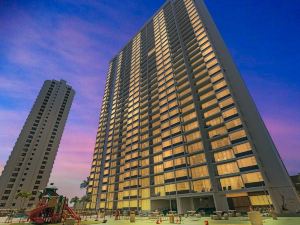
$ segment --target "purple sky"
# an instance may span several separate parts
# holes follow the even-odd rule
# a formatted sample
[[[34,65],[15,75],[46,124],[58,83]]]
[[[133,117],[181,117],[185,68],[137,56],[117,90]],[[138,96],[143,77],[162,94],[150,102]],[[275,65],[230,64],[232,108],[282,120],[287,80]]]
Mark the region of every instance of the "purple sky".
[[[0,172],[6,162],[41,86],[46,79],[65,79],[77,91],[67,123],[50,180],[60,188],[59,192],[70,196],[84,194],[79,188],[80,182],[88,175],[95,141],[97,125],[108,62],[133,35],[164,1],[140,0],[124,0],[121,5],[119,0],[103,0],[99,1],[79,0],[56,0],[30,1],[0,0],[0,164]],[[300,143],[300,113],[299,42],[299,7],[294,4],[287,5],[280,1],[274,1],[271,9],[268,1],[248,0],[243,1],[237,0],[226,1],[210,0],[208,6],[256,102],[266,124],[290,173],[294,174],[300,171]]]

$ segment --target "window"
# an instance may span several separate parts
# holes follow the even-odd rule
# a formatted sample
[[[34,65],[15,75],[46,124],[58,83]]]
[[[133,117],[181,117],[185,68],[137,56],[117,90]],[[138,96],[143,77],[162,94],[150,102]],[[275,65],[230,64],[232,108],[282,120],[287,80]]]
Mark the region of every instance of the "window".
[[[227,107],[233,104],[234,104],[233,100],[230,96],[230,98],[228,98],[224,100],[219,103],[220,107],[223,108]]]
[[[236,140],[242,138],[246,136],[246,132],[244,130],[240,130],[229,134],[230,139],[231,141]]]
[[[216,94],[217,99],[221,99],[226,97],[230,95],[230,91],[228,89],[224,89],[226,90],[223,90],[217,93]]]
[[[194,109],[194,103],[190,104],[186,106],[183,108],[182,109],[182,113],[184,113],[190,110]]]
[[[189,159],[190,165],[194,165],[204,163],[206,162],[206,160],[205,156],[202,152],[201,154],[197,154],[189,157]]]
[[[165,185],[165,188],[166,192],[170,193],[171,192],[175,192],[176,190],[175,184],[167,184],[169,185]]]
[[[183,146],[179,146],[173,149],[173,155],[177,155],[181,154],[185,152],[184,149],[184,147]]]
[[[243,188],[244,186],[243,182],[240,176],[236,176],[234,177],[224,178],[220,179],[221,186],[223,190],[234,190]]]
[[[173,163],[174,165],[173,160],[169,160],[171,161],[164,161],[164,163],[163,164],[165,169],[172,168],[173,168]]]
[[[215,126],[219,124],[223,123],[223,121],[224,121],[222,117],[218,117],[216,118],[211,120],[207,122],[206,121],[206,126]]]
[[[225,119],[233,116],[238,114],[237,110],[235,109],[237,108],[233,108],[231,109],[230,109],[226,111],[225,111],[222,113],[224,118],[225,118]]]
[[[218,102],[217,99],[213,99],[209,101],[205,103],[204,103],[201,105],[202,109],[205,109],[217,103]]]
[[[233,128],[241,125],[242,123],[240,119],[238,118],[233,120],[232,120],[226,123],[225,125],[228,130],[232,129]]]
[[[218,175],[223,175],[228,174],[235,173],[239,172],[239,169],[236,162],[230,162],[232,163],[220,164],[222,165],[217,165]]]
[[[174,164],[175,168],[176,166],[180,166],[184,164],[185,166],[186,162],[186,161],[185,157],[180,157],[182,158],[178,158],[174,159]]]
[[[155,185],[164,184],[164,175],[157,175],[159,176],[155,176],[154,179]]]
[[[257,162],[254,156],[251,157],[240,159],[237,161],[239,168],[248,167],[257,165]]]
[[[225,127],[222,127],[212,130],[209,131],[208,134],[210,138],[216,137],[227,133],[227,129]]]
[[[175,180],[175,176],[174,171],[170,172],[164,174],[164,178],[166,181],[169,180]]]
[[[261,206],[272,205],[272,201],[269,195],[258,195],[256,196],[249,196],[251,204],[251,205],[256,206]]]
[[[251,151],[252,148],[251,147],[250,143],[248,142],[246,143],[245,143],[233,146],[234,153],[237,154],[249,151]]]
[[[214,154],[214,158],[216,162],[218,162],[231,159],[236,157],[234,155],[234,154],[232,150],[233,149],[230,149],[225,151],[219,152]]]
[[[163,172],[163,164],[158,165],[154,166],[154,171],[155,173],[159,173]],[[147,176],[149,173],[148,171],[148,173]]]
[[[187,170],[185,169],[181,169],[183,170],[176,170],[175,172],[175,176],[176,178],[187,177],[188,175]]]
[[[176,184],[177,188],[177,191],[182,191],[191,189],[190,188],[189,183],[187,182],[181,182],[183,183],[178,183]]]
[[[187,142],[188,142],[201,138],[201,136],[200,131],[195,131],[197,132],[194,132],[190,134],[186,135],[186,138]]]
[[[188,114],[183,117],[184,122],[186,122],[194,118],[196,118],[196,112],[191,112],[193,113]]]
[[[208,170],[207,166],[201,166],[199,167],[191,168],[190,171],[191,169],[191,174],[193,179],[199,178],[203,177],[208,176]]]
[[[204,113],[204,117],[207,118],[216,114],[220,112],[221,111],[219,107],[217,107],[215,108],[210,110]]]
[[[256,172],[252,173],[244,174],[242,176],[244,183],[252,183],[259,182],[263,181],[263,180],[262,176],[260,172]]]
[[[201,151],[203,150],[203,146],[202,142],[196,142],[198,143],[191,144],[187,146],[187,149],[190,154],[194,153],[195,152]]]
[[[228,137],[224,138],[211,142],[212,149],[215,149],[223,147],[230,145],[230,142],[228,138],[226,138]]]
[[[210,191],[211,187],[211,184],[209,179],[204,179],[206,180],[199,180],[191,182],[193,183],[193,190],[197,192],[206,192]]]
[[[194,130],[192,129],[199,128],[199,126],[198,121],[194,121],[194,122],[188,124],[184,126],[185,131]]]

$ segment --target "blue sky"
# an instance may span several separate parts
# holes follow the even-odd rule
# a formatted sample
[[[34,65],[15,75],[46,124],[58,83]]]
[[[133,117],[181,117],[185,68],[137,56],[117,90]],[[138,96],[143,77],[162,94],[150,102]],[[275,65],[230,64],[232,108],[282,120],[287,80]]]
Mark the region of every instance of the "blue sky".
[[[49,79],[64,79],[75,88],[76,94],[55,164],[51,179],[62,189],[62,193],[69,195],[82,194],[79,188],[80,181],[88,175],[95,139],[99,113],[105,80],[108,62],[130,39],[164,2],[163,0],[103,0],[99,1],[83,0],[54,0],[32,1],[0,0],[0,164],[0,169],[5,163],[44,80]],[[235,61],[245,80],[263,118],[290,173],[294,174],[300,171],[300,87],[299,64],[300,4],[298,0],[283,1],[279,0],[225,0],[206,0],[207,5]]]

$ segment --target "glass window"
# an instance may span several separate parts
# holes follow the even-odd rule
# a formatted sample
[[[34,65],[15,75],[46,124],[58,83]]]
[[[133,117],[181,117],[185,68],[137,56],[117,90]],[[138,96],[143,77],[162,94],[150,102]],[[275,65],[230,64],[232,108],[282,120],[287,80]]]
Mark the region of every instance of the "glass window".
[[[173,170],[172,172],[170,172],[164,173],[164,179],[166,180],[175,179],[175,175]]]
[[[201,166],[199,167],[191,168],[190,171],[191,169],[191,174],[193,179],[199,178],[203,177],[208,176],[208,170],[207,166]]]
[[[173,155],[172,149],[168,149],[170,150],[165,150],[163,153],[163,157],[165,158],[169,157]]]
[[[240,119],[238,118],[233,120],[232,120],[228,122],[225,124],[227,129],[229,130],[230,129],[241,125],[242,123]]]
[[[214,158],[216,162],[218,162],[231,159],[234,158],[235,158],[235,156],[232,150],[233,149],[229,149],[229,150],[219,152],[214,154]]]
[[[201,136],[200,131],[195,131],[197,132],[194,132],[190,134],[186,135],[186,138],[187,142],[188,142],[201,138]]]
[[[237,115],[238,113],[236,109],[237,108],[231,108],[233,109],[228,109],[230,110],[225,111],[222,113],[224,118],[226,118],[230,117],[234,115]]]
[[[211,81],[213,82],[217,82],[218,81],[224,77],[222,73],[217,73],[219,74],[216,74],[211,77]]]
[[[162,162],[163,159],[162,154],[160,154],[155,156],[154,157],[154,163],[157,163]]]
[[[229,190],[234,190],[243,188],[244,186],[243,182],[240,176],[236,176],[234,177],[224,178],[220,179],[221,186],[224,191],[224,189]]]
[[[215,94],[215,92],[214,91],[210,91],[200,96],[200,101],[202,101],[207,98],[210,97],[210,96]]]
[[[226,90],[223,90],[217,93],[216,94],[217,99],[220,99],[226,96],[229,96],[230,95],[230,91],[228,89],[224,89]]]
[[[257,165],[257,162],[255,157],[253,156],[251,157],[240,159],[237,161],[239,168],[248,167]]]
[[[226,138],[228,137],[224,138],[211,142],[212,149],[215,149],[223,147],[230,145],[230,142],[228,138]]]
[[[189,159],[190,165],[194,165],[204,163],[206,162],[205,154],[201,153],[202,154],[197,154],[189,157]]]
[[[229,134],[230,139],[233,140],[239,139],[246,136],[246,132],[244,130],[240,130]]]
[[[154,166],[154,172],[156,173],[160,173],[164,171],[163,166],[163,164],[158,165]]]
[[[227,106],[232,105],[234,102],[232,98],[230,98],[232,97],[228,98],[220,102],[219,103],[220,107],[223,108]]]
[[[202,109],[205,109],[217,103],[218,102],[217,99],[213,99],[209,101],[205,103],[204,103],[201,105]]]
[[[175,173],[176,178],[185,177],[187,177],[188,176],[187,169],[183,169],[179,170],[176,170]]]
[[[215,126],[219,124],[223,123],[223,121],[224,121],[222,117],[217,117],[217,118],[207,121],[206,124],[208,126]]]
[[[164,166],[165,170],[166,169],[170,168],[174,166],[173,163],[174,165],[173,160],[168,160],[170,161],[165,161],[163,162]]]
[[[202,151],[203,150],[203,146],[202,142],[196,142],[198,143],[191,144],[187,146],[187,149],[190,154],[194,152]]]
[[[176,187],[175,184],[167,184],[169,185],[165,185],[165,188],[166,192],[170,193],[171,192],[175,192],[176,191]]]
[[[209,179],[204,179],[206,180],[201,180],[193,181],[193,190],[197,192],[206,192],[210,191],[211,187],[211,184]]]
[[[179,147],[175,147],[173,150],[173,154],[176,155],[181,154],[179,153],[184,153],[185,151],[184,152],[184,147],[182,146],[177,146]]]
[[[219,107],[217,107],[215,108],[210,110],[204,113],[204,117],[207,118],[216,114],[220,112],[221,111]]]
[[[196,128],[200,128],[199,127],[198,121],[194,121],[194,122],[184,125],[184,130],[187,131],[192,130]]]
[[[177,191],[190,190],[190,187],[188,182],[181,182],[183,183],[178,183],[176,184],[177,188]]]
[[[183,108],[182,109],[182,113],[184,113],[192,109],[194,109],[194,103],[192,103],[188,105]]]
[[[236,162],[230,162],[232,163],[220,164],[222,165],[217,165],[218,175],[223,175],[228,174],[235,173],[239,172],[239,170],[238,166]]]
[[[216,137],[227,133],[227,129],[224,127],[219,127],[219,128],[212,130],[209,131],[208,134],[210,138]]]
[[[251,146],[249,142],[248,142],[246,143],[245,143],[233,146],[234,153],[237,154],[249,151],[252,149]]]
[[[256,172],[252,173],[244,174],[242,176],[244,183],[252,183],[259,182],[263,181],[263,180],[262,176],[260,172]]]
[[[160,196],[165,196],[165,190],[164,186],[159,186],[161,187],[155,187],[155,195]]]
[[[184,157],[180,157],[182,158],[178,158],[174,159],[174,165],[176,166],[180,166],[181,165],[186,164],[186,158]]]
[[[184,122],[186,122],[192,119],[196,118],[196,112],[191,112],[193,113],[190,113],[184,116],[183,118]]]
[[[256,206],[261,206],[272,205],[272,201],[269,195],[258,195],[256,196],[249,196],[251,204],[251,205]]]

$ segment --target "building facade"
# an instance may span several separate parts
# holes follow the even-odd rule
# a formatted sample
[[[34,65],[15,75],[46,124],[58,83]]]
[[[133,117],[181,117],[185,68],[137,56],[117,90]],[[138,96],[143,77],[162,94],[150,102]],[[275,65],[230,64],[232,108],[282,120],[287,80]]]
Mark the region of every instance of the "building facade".
[[[274,207],[277,212],[294,212],[299,209],[299,199],[273,142],[239,73],[203,1],[199,0],[168,0],[158,11],[110,63],[107,77],[89,182],[88,192],[91,196],[90,208],[111,210],[118,209],[133,209],[145,211],[166,208],[176,209],[180,214],[189,210],[223,210],[234,209],[245,212],[251,207]]]
[[[291,176],[291,179],[294,185],[299,196],[300,196],[300,174],[296,175]]]
[[[73,99],[75,93],[71,86],[67,85],[65,81],[46,80],[44,83],[19,136],[0,178],[0,208],[9,208],[32,207],[38,199],[39,191],[45,188],[48,182],[63,132],[68,115]],[[20,198],[16,198],[18,192],[30,192],[32,195],[25,201]]]

